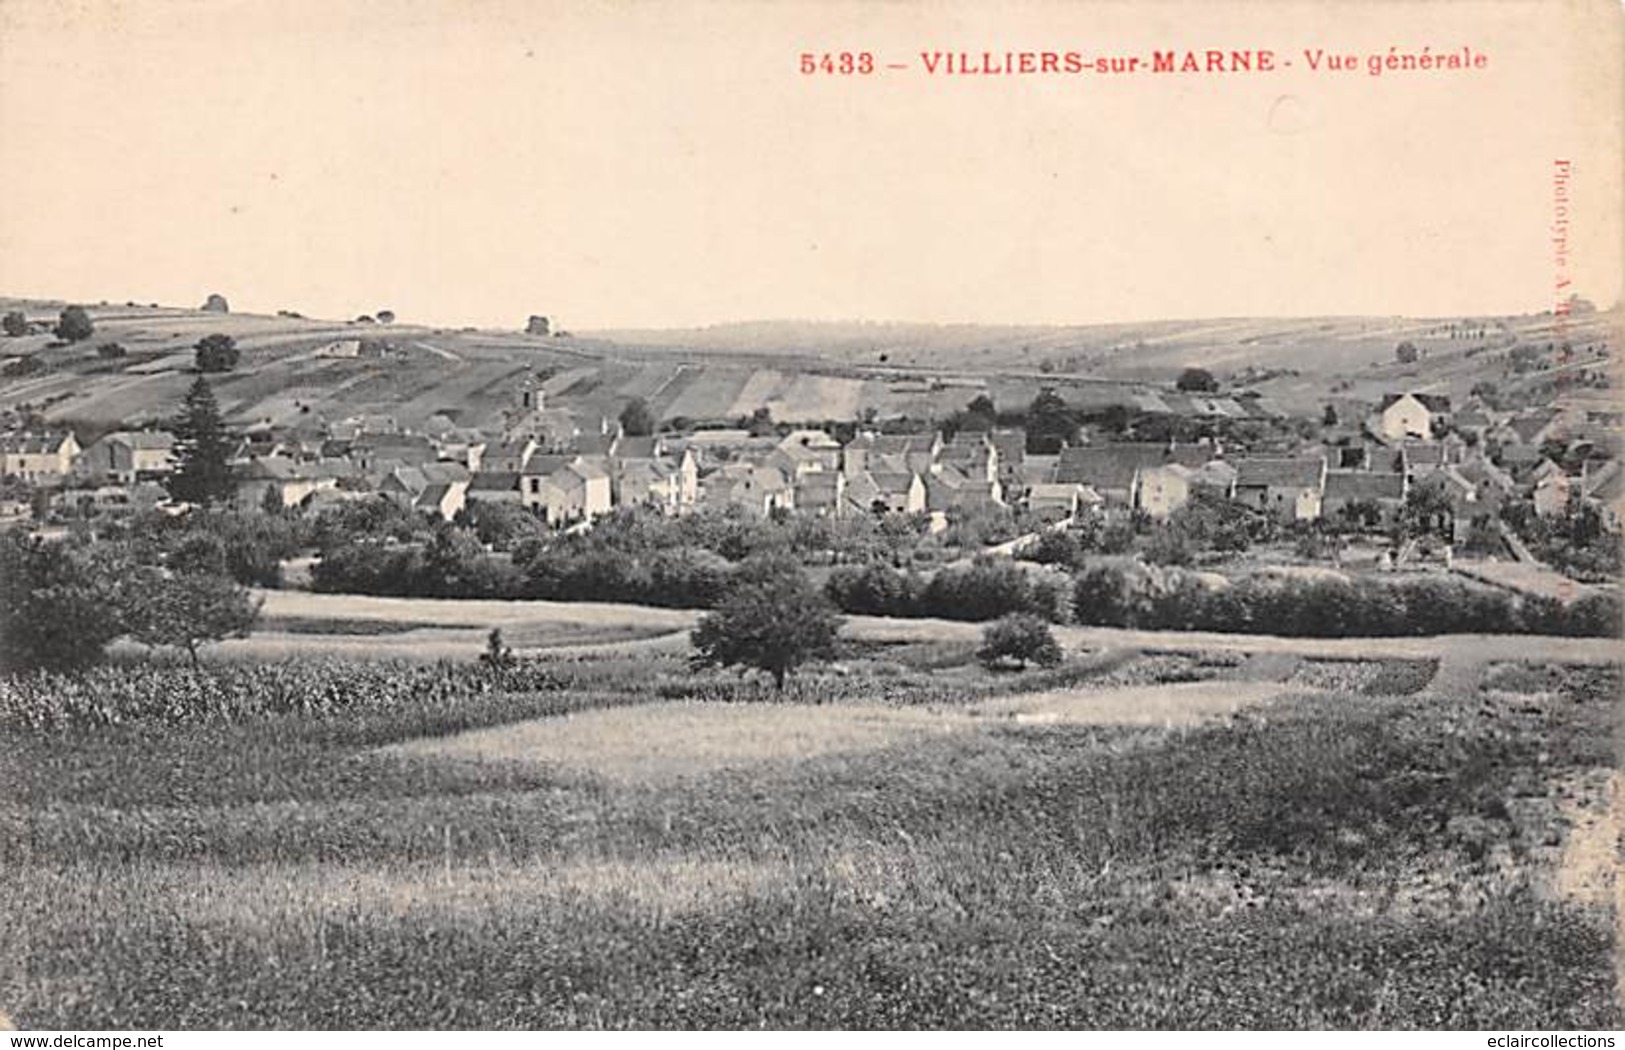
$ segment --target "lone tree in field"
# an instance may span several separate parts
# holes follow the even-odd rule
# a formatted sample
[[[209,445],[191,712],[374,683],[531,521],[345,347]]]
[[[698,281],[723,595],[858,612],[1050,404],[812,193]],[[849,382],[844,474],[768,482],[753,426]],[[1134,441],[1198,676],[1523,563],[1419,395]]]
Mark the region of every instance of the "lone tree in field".
[[[1395,352],[1395,358],[1398,363],[1405,364],[1412,364],[1417,362],[1420,355],[1417,347],[1411,342],[1407,340],[1397,344]]]
[[[25,314],[20,311],[13,310],[6,313],[0,320],[0,328],[7,337],[20,337],[28,334],[28,322]]]
[[[198,370],[207,373],[228,371],[235,367],[240,357],[240,353],[233,337],[220,333],[213,333],[202,338],[195,346],[195,363]]]
[[[204,645],[249,634],[260,613],[260,602],[252,597],[248,589],[227,576],[212,572],[152,572],[146,575],[140,587],[133,588],[125,618],[132,638],[150,648],[167,647],[185,650],[195,666],[199,661],[199,651]]]
[[[736,666],[760,669],[772,676],[776,689],[782,691],[787,674],[810,660],[831,658],[842,619],[797,564],[778,559],[745,564],[715,610],[705,616],[690,635],[696,652],[691,661],[695,667]]]
[[[230,312],[229,304],[225,296],[218,293],[210,293],[200,309],[205,312],[211,312],[225,314]]]
[[[179,502],[207,505],[228,502],[235,496],[235,483],[229,466],[230,444],[216,399],[206,380],[199,376],[187,393],[182,411],[172,427],[176,440],[176,468],[169,476],[166,483],[171,498]]]
[[[991,670],[1013,662],[1019,667],[1024,667],[1029,661],[1047,667],[1059,664],[1063,656],[1047,622],[1036,616],[1025,613],[1013,613],[990,623],[984,628],[982,645],[976,654],[979,661]]]
[[[1176,388],[1181,391],[1192,392],[1217,392],[1220,384],[1210,371],[1197,367],[1187,367],[1181,373],[1176,382]]]
[[[647,402],[642,397],[633,397],[623,408],[619,416],[619,421],[625,435],[638,437],[652,435],[655,429],[656,421]]]
[[[94,334],[94,325],[87,311],[81,306],[74,305],[64,308],[60,314],[54,332],[57,338],[66,342],[79,342],[89,338]]]

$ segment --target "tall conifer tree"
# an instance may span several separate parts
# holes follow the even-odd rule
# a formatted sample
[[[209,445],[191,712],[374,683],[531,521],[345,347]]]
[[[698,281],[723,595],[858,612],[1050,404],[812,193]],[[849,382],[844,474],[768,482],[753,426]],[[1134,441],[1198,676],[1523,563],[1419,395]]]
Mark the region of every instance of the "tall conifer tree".
[[[231,501],[235,494],[235,484],[229,464],[230,444],[218,404],[208,383],[200,375],[186,394],[182,412],[173,425],[176,441],[176,468],[168,480],[168,491],[173,500],[207,506]]]

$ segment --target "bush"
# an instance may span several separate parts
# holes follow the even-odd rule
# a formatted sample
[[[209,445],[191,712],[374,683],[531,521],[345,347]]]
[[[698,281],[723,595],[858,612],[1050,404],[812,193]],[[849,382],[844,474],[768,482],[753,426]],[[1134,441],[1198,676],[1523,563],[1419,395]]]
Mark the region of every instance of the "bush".
[[[862,567],[839,567],[832,572],[825,584],[825,595],[841,610],[854,614],[895,617],[917,616],[924,583],[916,572],[897,572],[885,564],[874,562]]]
[[[20,311],[13,310],[6,313],[0,320],[0,328],[7,337],[21,337],[28,334],[28,322],[25,314]]]
[[[127,356],[127,350],[117,342],[109,342],[98,345],[96,349],[97,355],[104,359],[117,359]]]
[[[0,373],[7,377],[20,377],[39,374],[48,370],[46,364],[37,355],[29,354],[17,357],[7,362]]]
[[[1046,530],[1040,534],[1035,542],[1019,553],[1019,557],[1023,560],[1040,564],[1055,565],[1069,570],[1082,565],[1084,553],[1083,546],[1073,532],[1062,530]]]
[[[1061,663],[1062,653],[1047,622],[1029,614],[1018,613],[1002,617],[983,628],[981,647],[977,651],[977,658],[986,668],[995,669],[1013,660],[1020,668],[1031,662],[1047,668]]]
[[[100,661],[108,643],[124,632],[124,597],[121,584],[130,574],[121,552],[109,547],[75,547],[65,543],[49,543],[13,530],[0,535],[0,669],[10,672],[36,670],[75,671]]]
[[[240,352],[233,337],[220,333],[213,333],[202,338],[195,346],[195,365],[200,372],[225,372],[235,367],[240,359]]]
[[[53,332],[58,339],[71,343],[82,341],[91,337],[94,333],[94,324],[84,307],[75,305],[66,307],[61,312]]]

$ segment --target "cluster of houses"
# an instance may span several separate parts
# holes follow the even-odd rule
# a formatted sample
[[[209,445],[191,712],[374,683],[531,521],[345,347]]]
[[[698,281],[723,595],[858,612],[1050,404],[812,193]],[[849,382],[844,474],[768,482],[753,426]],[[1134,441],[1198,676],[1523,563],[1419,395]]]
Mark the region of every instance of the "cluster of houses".
[[[1392,522],[1416,486],[1434,486],[1445,496],[1458,528],[1512,499],[1530,498],[1541,515],[1561,514],[1576,497],[1593,502],[1616,530],[1620,521],[1622,473],[1614,446],[1619,420],[1580,410],[1551,410],[1504,416],[1476,407],[1453,415],[1448,398],[1422,393],[1395,394],[1351,423],[1324,422],[1316,436],[1266,453],[1209,439],[1197,443],[1125,442],[1076,444],[1051,455],[1028,454],[1022,429],[902,434],[860,432],[844,444],[822,429],[802,429],[764,435],[736,429],[633,437],[608,420],[584,434],[569,413],[545,407],[541,387],[526,380],[499,434],[464,428],[442,418],[408,431],[390,417],[369,415],[303,429],[260,429],[241,436],[234,460],[239,505],[321,507],[380,493],[448,521],[471,503],[509,502],[561,527],[590,521],[622,505],[649,505],[676,516],[701,507],[737,507],[761,516],[781,512],[822,515],[925,514],[941,525],[956,511],[1017,504],[1045,519],[1058,521],[1092,509],[1104,514],[1136,511],[1164,521],[1204,490],[1291,522],[1336,519],[1375,528]],[[52,494],[55,506],[109,510],[162,504],[162,478],[174,467],[175,439],[164,431],[111,432],[82,449],[72,433],[0,433],[0,473],[38,489],[30,507],[0,507],[0,513],[38,513],[38,490]],[[1553,459],[1554,441],[1570,454]]]

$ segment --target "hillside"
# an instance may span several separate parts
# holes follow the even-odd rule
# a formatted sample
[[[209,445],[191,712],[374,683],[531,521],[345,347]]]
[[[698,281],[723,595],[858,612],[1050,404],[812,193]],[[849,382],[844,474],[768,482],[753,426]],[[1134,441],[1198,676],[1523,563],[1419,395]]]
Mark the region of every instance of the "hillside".
[[[1370,400],[1399,387],[1464,395],[1481,380],[1506,385],[1549,383],[1551,371],[1514,375],[1508,355],[1520,343],[1543,348],[1552,338],[1550,316],[1475,321],[1469,331],[1447,322],[1363,318],[1185,321],[1055,328],[1026,327],[760,323],[681,331],[619,331],[567,337],[404,324],[379,325],[132,305],[90,307],[97,333],[84,343],[60,347],[48,333],[0,339],[0,361],[33,358],[29,374],[0,376],[0,410],[40,411],[48,421],[95,431],[168,418],[192,378],[192,346],[207,333],[233,335],[243,354],[237,369],[214,380],[228,418],[239,424],[334,420],[361,413],[388,414],[412,428],[438,413],[464,426],[496,423],[528,370],[544,378],[549,405],[569,409],[585,424],[616,415],[628,399],[642,396],[663,420],[731,421],[765,407],[781,422],[943,416],[985,391],[1001,407],[1022,406],[1049,383],[1080,396],[1084,387],[1128,390],[1170,382],[1185,365],[1202,365],[1298,411],[1315,412],[1329,393]],[[1598,368],[1592,347],[1617,344],[1620,313],[1579,316],[1570,325],[1570,339],[1581,352],[1568,371]],[[22,310],[32,322],[51,322],[63,303],[0,299],[0,311]],[[330,356],[332,343],[376,339],[390,347],[382,357]],[[1404,339],[1416,344],[1422,356],[1414,365],[1396,364],[1393,348]],[[125,348],[125,357],[103,358],[95,348],[113,341]],[[1609,392],[1577,387],[1602,400]]]

